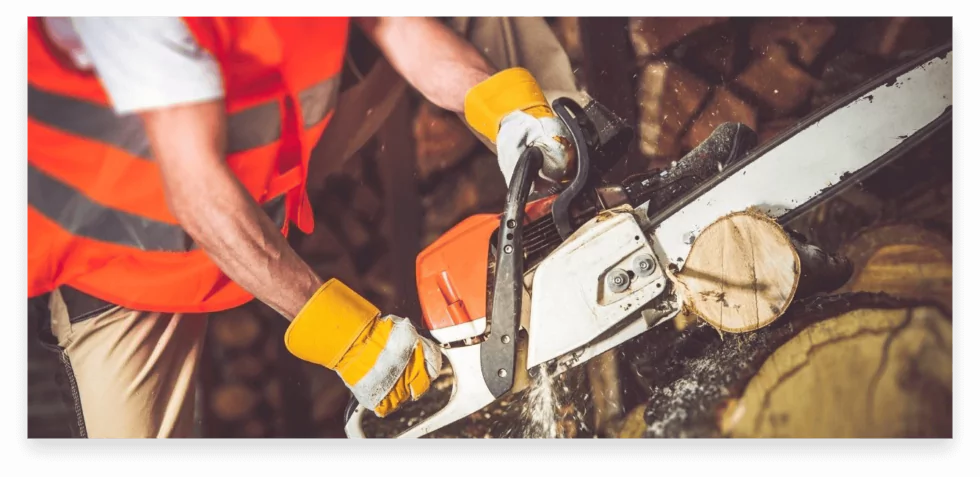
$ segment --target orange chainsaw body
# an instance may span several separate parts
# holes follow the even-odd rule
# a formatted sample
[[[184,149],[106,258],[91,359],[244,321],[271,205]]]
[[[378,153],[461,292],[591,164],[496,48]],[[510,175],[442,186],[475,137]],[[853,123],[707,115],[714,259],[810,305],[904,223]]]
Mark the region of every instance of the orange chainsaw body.
[[[480,214],[466,218],[437,239],[416,257],[416,280],[424,325],[430,330],[438,330],[478,320],[486,317],[488,285],[488,270],[491,242],[500,224],[500,214]],[[525,224],[549,213],[556,196],[549,196],[530,203],[525,208]]]

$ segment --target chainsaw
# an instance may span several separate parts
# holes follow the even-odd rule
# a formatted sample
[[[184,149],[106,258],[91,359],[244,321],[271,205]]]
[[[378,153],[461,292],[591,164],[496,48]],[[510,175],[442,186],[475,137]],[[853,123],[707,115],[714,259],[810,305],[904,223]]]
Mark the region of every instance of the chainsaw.
[[[542,163],[542,152],[530,146],[519,159],[507,194],[504,213],[476,215],[462,221],[419,254],[416,264],[416,279],[425,327],[440,347],[452,371],[453,387],[447,404],[397,437],[422,437],[479,410],[498,399],[527,386],[527,375],[558,375],[674,317],[682,308],[682,299],[670,282],[672,273],[683,269],[688,252],[701,230],[723,216],[752,207],[784,224],[865,178],[952,121],[952,44],[944,45],[868,82],[857,90],[814,113],[758,148],[755,133],[744,124],[728,123],[719,126],[705,141],[670,167],[638,174],[611,185],[601,178],[625,154],[634,135],[626,123],[593,100],[583,107],[566,97],[555,100],[552,107],[574,138],[576,162],[572,179],[553,189],[530,193]],[[352,401],[345,429],[349,438],[365,437],[361,422],[370,411]]]

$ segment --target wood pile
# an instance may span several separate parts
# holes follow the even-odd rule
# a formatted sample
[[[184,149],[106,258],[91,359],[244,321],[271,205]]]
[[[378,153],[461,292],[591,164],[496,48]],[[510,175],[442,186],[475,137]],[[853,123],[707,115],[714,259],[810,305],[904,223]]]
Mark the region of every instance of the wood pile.
[[[785,316],[757,332],[721,338],[716,330],[695,324],[679,330],[666,326],[635,339],[607,359],[603,370],[619,370],[618,397],[604,404],[583,397],[602,393],[585,376],[602,374],[584,368],[562,379],[567,392],[561,418],[566,436],[788,435],[829,433],[943,435],[943,379],[943,338],[950,308],[941,305],[950,288],[948,248],[951,232],[951,149],[948,137],[940,134],[909,156],[936,160],[903,161],[790,225],[819,247],[848,255],[860,271],[842,290],[885,292],[891,297],[864,294],[817,298],[790,307]],[[558,18],[551,22],[570,58],[580,83],[636,124],[638,136],[630,167],[662,166],[680,157],[728,120],[753,126],[764,141],[873,76],[920,50],[952,37],[949,19],[685,18],[578,19]],[[322,275],[341,278],[387,311],[399,310],[417,320],[411,270],[416,252],[470,214],[499,212],[505,190],[495,159],[459,119],[410,93],[392,126],[367,143],[342,169],[311,187],[317,226],[312,236],[292,233],[291,241]],[[340,415],[349,395],[333,373],[288,357],[280,339],[285,322],[254,306],[213,316],[207,422],[218,422],[208,435],[342,435]],[[771,360],[814,358],[797,337],[817,338],[818,324],[828,329],[823,336],[849,342],[845,355],[860,372],[855,384],[873,379],[879,390],[854,413],[882,406],[909,416],[908,427],[827,428],[801,418],[772,399],[804,390],[822,375],[801,376],[778,391],[766,386],[781,378]],[[683,392],[712,359],[768,339],[746,370],[730,370],[735,378],[716,381],[719,408],[694,413],[709,401],[684,401]],[[495,404],[442,431],[439,436],[518,436],[525,394]],[[932,360],[904,396],[891,392],[911,377],[908,359],[881,359],[882,340],[888,340],[890,353],[923,352]],[[856,320],[877,330],[864,333],[871,341],[852,341],[842,333]],[[895,271],[920,267],[927,271],[913,280]],[[687,409],[689,419],[668,420],[670,410]],[[937,415],[924,413],[923,402],[939,402]],[[626,61],[608,65],[596,60],[625,54]],[[664,366],[675,366],[671,379],[662,379]],[[885,243],[897,234],[910,242]],[[391,168],[394,157],[410,169]],[[756,401],[769,392],[768,408]],[[819,365],[828,372],[838,369],[832,363]],[[416,218],[396,223],[397,215]],[[235,314],[251,314],[254,323]],[[257,327],[258,338],[247,337]]]
[[[271,437],[282,435],[281,400],[281,381],[274,373],[279,350],[273,330],[275,321],[262,319],[253,307],[247,306],[212,315],[210,319],[206,347],[201,372],[202,379],[207,385],[201,391],[208,418],[205,423],[205,435],[220,437]]]
[[[813,298],[791,306],[786,315],[757,332],[720,337],[717,331],[693,321],[683,328],[662,327],[633,340],[591,366],[562,377],[562,427],[564,436],[851,435],[942,435],[947,434],[948,336],[951,307],[952,165],[951,132],[946,131],[919,146],[904,159],[789,225],[822,249],[849,256],[857,272],[840,291],[885,293]],[[926,48],[952,38],[949,18],[709,18],[557,18],[549,20],[571,61],[579,84],[623,117],[635,122],[639,138],[627,163],[632,170],[665,165],[686,153],[725,121],[738,121],[754,127],[763,142],[880,72]],[[412,284],[415,253],[469,214],[499,212],[505,190],[495,159],[458,119],[411,93],[394,108],[392,123],[327,177],[309,184],[317,224],[311,236],[293,232],[289,240],[319,273],[344,280],[384,309],[418,319]],[[252,304],[212,316],[203,370],[203,428],[205,436],[342,436],[340,415],[349,395],[333,372],[292,359],[281,344],[286,322],[263,306]],[[495,404],[442,432],[440,436],[518,435],[525,394]],[[709,382],[710,362],[738,352],[747,368],[717,370],[732,375],[698,391],[705,396],[688,400],[691,381]],[[30,376],[31,420],[53,399],[32,367]],[[853,409],[828,408],[830,391],[855,396]],[[855,377],[836,387],[811,387],[832,380],[851,366]],[[810,365],[787,378],[783,364],[806,358]],[[886,422],[875,408],[906,417],[900,425]],[[823,411],[860,426],[836,427]],[[807,340],[839,343],[814,350]],[[358,67],[368,72],[372,55],[366,54]],[[794,404],[785,397],[801,395],[812,399]],[[862,394],[872,382],[875,393]]]
[[[707,137],[716,126],[727,121],[742,122],[757,130],[764,141],[805,115],[898,61],[951,37],[951,25],[948,19],[881,18],[877,19],[773,18],[630,18],[629,23],[630,36],[637,60],[639,119],[639,151],[661,164],[677,159]]]

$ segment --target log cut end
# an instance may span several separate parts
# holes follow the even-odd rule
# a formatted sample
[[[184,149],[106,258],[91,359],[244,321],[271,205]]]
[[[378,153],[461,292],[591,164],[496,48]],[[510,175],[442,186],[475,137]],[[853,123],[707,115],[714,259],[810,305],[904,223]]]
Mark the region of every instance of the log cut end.
[[[719,424],[724,434],[738,437],[882,438],[893,437],[951,437],[952,333],[950,320],[938,308],[925,306],[916,308],[880,309],[862,309],[810,326],[773,353],[748,384],[740,400],[726,410]]]
[[[772,219],[756,212],[747,211],[729,215],[708,226],[695,241],[684,268],[675,278],[686,294],[686,305],[709,324],[722,331],[737,333],[755,330],[768,325],[784,313],[793,298],[800,280],[800,257],[787,233]]]

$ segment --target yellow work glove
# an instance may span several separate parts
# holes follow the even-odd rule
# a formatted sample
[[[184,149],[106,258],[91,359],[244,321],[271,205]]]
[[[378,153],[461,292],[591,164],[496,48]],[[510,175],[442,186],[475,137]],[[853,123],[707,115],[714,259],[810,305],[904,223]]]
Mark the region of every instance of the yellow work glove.
[[[427,391],[440,369],[442,355],[434,343],[420,336],[409,320],[391,315],[383,317],[378,309],[338,280],[330,279],[314,294],[289,326],[285,335],[285,345],[291,353],[301,359],[324,366],[337,372],[362,406],[373,410],[379,417],[383,417],[408,400],[415,400]]]
[[[574,145],[570,135],[563,123],[550,108],[540,87],[529,71],[522,68],[511,68],[500,72],[470,89],[467,93],[464,103],[464,117],[471,127],[488,138],[496,146],[499,165],[508,187],[519,157],[528,146],[540,147],[545,156],[539,176],[553,182],[564,178],[574,158]]]

